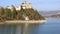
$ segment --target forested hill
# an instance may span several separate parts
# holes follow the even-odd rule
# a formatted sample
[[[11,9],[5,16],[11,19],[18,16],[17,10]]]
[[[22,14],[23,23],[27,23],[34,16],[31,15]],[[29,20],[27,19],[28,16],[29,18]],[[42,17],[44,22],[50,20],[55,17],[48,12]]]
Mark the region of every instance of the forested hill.
[[[37,12],[39,11],[32,9],[34,8],[28,9],[22,9],[22,7],[20,11],[16,11],[15,7],[13,6],[12,5],[12,10],[7,8],[0,7],[0,21],[3,20],[25,20],[24,15],[25,17],[28,16],[29,20],[45,20],[45,18],[41,15]]]

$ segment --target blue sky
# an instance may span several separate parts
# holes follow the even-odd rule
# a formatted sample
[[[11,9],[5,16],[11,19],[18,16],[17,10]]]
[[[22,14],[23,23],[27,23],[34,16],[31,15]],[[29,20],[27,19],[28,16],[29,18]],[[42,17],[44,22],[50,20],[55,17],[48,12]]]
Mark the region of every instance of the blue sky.
[[[52,10],[60,10],[60,0],[26,0],[27,2],[31,2],[32,3],[32,7],[35,9],[40,10],[47,10],[45,11]],[[0,0],[0,6],[6,7],[7,6],[11,6],[12,5],[17,6],[21,5],[22,1],[23,0]]]

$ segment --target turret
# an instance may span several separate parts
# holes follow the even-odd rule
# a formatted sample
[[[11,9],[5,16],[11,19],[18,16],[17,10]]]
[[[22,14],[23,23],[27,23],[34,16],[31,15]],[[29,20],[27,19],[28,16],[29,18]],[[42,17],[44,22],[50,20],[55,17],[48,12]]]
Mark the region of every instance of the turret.
[[[24,0],[23,1],[22,5],[21,5],[23,9],[31,9],[32,7],[31,3],[26,3],[26,1]]]

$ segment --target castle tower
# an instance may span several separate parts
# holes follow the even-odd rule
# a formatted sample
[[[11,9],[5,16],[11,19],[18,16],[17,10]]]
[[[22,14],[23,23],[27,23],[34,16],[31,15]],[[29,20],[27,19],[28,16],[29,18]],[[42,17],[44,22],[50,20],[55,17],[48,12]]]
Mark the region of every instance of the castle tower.
[[[26,0],[23,0],[22,7],[24,9],[28,9],[32,8],[32,7],[31,3],[26,3]]]

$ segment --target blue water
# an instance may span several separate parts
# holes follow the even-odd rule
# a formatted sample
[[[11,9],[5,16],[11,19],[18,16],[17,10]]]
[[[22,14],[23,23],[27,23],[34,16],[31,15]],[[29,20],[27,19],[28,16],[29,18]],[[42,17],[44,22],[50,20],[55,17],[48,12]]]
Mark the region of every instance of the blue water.
[[[28,32],[27,30],[28,34],[60,34],[60,18],[46,18],[46,21],[48,22],[41,24],[29,24],[28,29],[27,27]],[[12,25],[14,24],[10,25],[5,25],[7,24],[3,25],[0,25],[0,34],[12,34],[10,33],[15,34],[16,34],[17,25]],[[21,30],[21,34],[23,33],[24,25],[25,24],[19,24],[21,27],[20,26]]]
[[[33,27],[32,32],[31,34],[60,34],[60,18],[46,18],[47,22],[43,24],[40,24],[36,26],[31,26]]]

